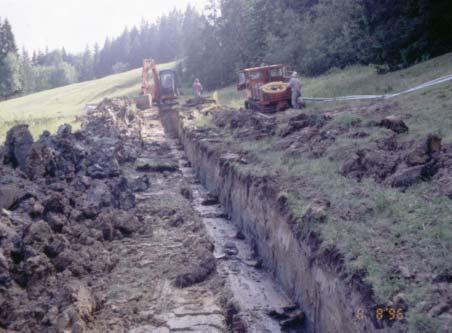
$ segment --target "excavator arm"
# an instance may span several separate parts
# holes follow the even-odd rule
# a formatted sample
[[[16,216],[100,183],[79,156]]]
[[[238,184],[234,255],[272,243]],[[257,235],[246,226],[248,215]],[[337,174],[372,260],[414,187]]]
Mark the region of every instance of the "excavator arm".
[[[142,91],[143,95],[150,94],[152,95],[153,100],[158,101],[160,97],[160,81],[159,76],[155,62],[153,59],[143,59],[142,78]],[[152,74],[153,80],[153,85],[151,85],[149,81],[149,76],[151,70]]]
[[[153,102],[157,104],[169,104],[174,103],[177,96],[177,89],[174,69],[164,69],[160,71],[157,70],[157,65],[153,59],[143,59],[142,78],[142,95],[147,99],[152,96],[152,101],[145,103],[143,107],[145,107]],[[152,75],[152,83],[149,81],[151,80],[150,75]]]

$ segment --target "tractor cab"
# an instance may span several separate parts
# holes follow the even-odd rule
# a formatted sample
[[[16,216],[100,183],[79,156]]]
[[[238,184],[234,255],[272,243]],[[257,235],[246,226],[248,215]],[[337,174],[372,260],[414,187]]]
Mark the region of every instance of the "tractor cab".
[[[288,107],[291,99],[291,91],[287,84],[287,83],[290,78],[290,68],[288,65],[279,64],[273,65],[244,69],[239,72],[237,90],[246,90],[246,95],[245,108],[255,109],[262,111],[271,111],[283,109]]]

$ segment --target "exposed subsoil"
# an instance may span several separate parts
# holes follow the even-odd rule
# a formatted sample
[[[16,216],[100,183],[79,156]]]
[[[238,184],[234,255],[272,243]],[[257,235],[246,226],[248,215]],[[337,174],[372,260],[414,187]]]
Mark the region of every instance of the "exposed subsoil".
[[[266,271],[261,269],[253,249],[231,224],[215,198],[204,191],[194,178],[189,165],[173,140],[167,139],[156,110],[136,111],[128,99],[105,100],[84,117],[80,131],[72,132],[70,125],[62,125],[55,136],[45,132],[35,143],[25,124],[10,129],[0,155],[0,332],[166,332],[179,331],[202,332],[276,332],[281,331],[298,332],[304,316],[289,300]]]
[[[0,328],[6,331],[39,331],[60,332],[65,330],[102,332],[109,331],[163,331],[190,329],[201,331],[221,332],[227,328],[222,302],[225,297],[221,279],[217,275],[212,243],[208,240],[202,223],[180,190],[185,183],[164,139],[162,128],[156,119],[144,119],[143,113],[134,112],[128,100],[105,100],[98,108],[87,115],[80,131],[72,133],[69,126],[63,125],[54,137],[46,133],[34,143],[25,125],[10,129],[2,157],[5,164],[1,166],[0,283]]]
[[[169,141],[176,156],[179,160],[180,168],[184,177],[189,183],[189,188],[185,190],[192,202],[194,208],[201,215],[208,234],[214,245],[214,253],[217,263],[217,272],[224,280],[226,287],[231,293],[232,298],[226,306],[230,314],[236,315],[229,319],[231,331],[236,332],[248,331],[253,332],[302,332],[305,315],[290,299],[275,280],[270,272],[263,269],[261,260],[256,252],[255,244],[240,231],[239,227],[235,225],[219,203],[218,198],[207,191],[198,181],[182,148],[174,139]]]
[[[369,177],[384,186],[404,191],[415,184],[428,183],[429,193],[424,199],[428,202],[445,197],[452,200],[452,143],[443,141],[439,135],[433,133],[412,140],[403,134],[411,131],[402,117],[396,116],[398,105],[393,103],[380,102],[353,109],[347,108],[322,111],[315,114],[305,113],[289,116],[282,114],[268,115],[246,110],[235,110],[215,107],[196,110],[182,109],[183,118],[189,121],[197,118],[195,111],[211,116],[214,126],[200,127],[191,124],[185,128],[187,138],[197,143],[206,154],[229,155],[233,156],[234,167],[242,165],[252,168],[272,168],[271,162],[265,160],[265,152],[282,152],[282,161],[294,157],[313,160],[325,157],[340,164],[336,177],[345,177],[360,182]],[[293,231],[301,241],[309,243],[318,256],[314,260],[323,261],[340,275],[346,276],[344,257],[334,247],[321,251],[321,236],[310,231],[309,225],[317,225],[325,222],[330,214],[340,219],[351,220],[363,212],[339,206],[310,186],[310,182],[303,174],[295,175],[275,174],[275,178],[249,174],[243,180],[246,184],[264,182],[273,194],[292,190],[303,192],[303,199],[309,204],[302,218],[295,221]],[[452,315],[452,298],[450,292],[451,274],[450,267],[437,267],[435,272],[415,271],[405,266],[403,253],[395,264],[392,275],[416,288],[429,285],[434,291],[430,299],[415,307],[415,311],[424,312],[426,317],[437,321],[441,332],[449,332]],[[362,270],[349,277],[350,288],[361,289],[371,313],[379,306],[374,298],[373,286],[366,282],[367,271]],[[408,313],[409,308],[402,294],[397,294],[388,302]],[[353,111],[357,116],[347,123],[334,120],[344,111]],[[376,329],[389,328],[395,323],[373,320]],[[287,208],[287,198],[283,195],[277,198],[280,205]],[[346,140],[347,148],[334,150],[340,140]],[[368,139],[378,128],[382,129],[377,139]],[[399,321],[401,331],[407,331],[406,321]],[[246,141],[251,148],[240,148],[241,141]],[[256,154],[253,150],[253,142],[260,148]],[[223,144],[232,141],[232,145]],[[436,216],[427,216],[434,220]]]
[[[389,129],[393,134],[379,139],[347,156],[343,163],[341,173],[345,176],[359,181],[365,178],[371,178],[388,186],[404,189],[422,181],[429,181],[434,185],[436,194],[445,195],[452,199],[452,143],[443,144],[441,137],[435,134],[430,134],[415,140],[399,139],[399,135],[408,132],[409,128],[401,118],[390,113],[396,106],[392,104],[381,103],[361,109],[356,109],[357,114],[368,116],[376,111],[389,115],[378,120],[371,120],[364,122],[359,118],[347,126],[331,123],[332,119],[344,109],[330,110],[316,114],[300,114],[292,117],[281,123],[276,116],[271,116],[246,110],[236,111],[218,109],[213,112],[213,121],[217,127],[231,130],[235,139],[259,140],[271,137],[277,138],[272,150],[284,151],[286,157],[305,157],[313,159],[322,157],[330,146],[341,137],[358,140],[369,136],[369,128],[374,127],[381,127]]]

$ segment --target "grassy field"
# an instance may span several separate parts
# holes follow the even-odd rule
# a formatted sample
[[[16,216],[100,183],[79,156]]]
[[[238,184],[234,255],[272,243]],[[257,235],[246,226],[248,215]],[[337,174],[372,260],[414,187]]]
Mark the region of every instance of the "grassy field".
[[[0,102],[0,142],[3,142],[7,131],[11,127],[20,123],[26,123],[30,125],[30,130],[35,138],[41,134],[44,129],[53,132],[63,123],[68,123],[77,128],[76,116],[83,114],[85,104],[96,103],[106,97],[123,96],[137,96],[141,87],[141,69],[135,69],[130,71],[106,77],[101,79],[79,83],[44,91],[11,100]],[[167,63],[158,67],[161,68],[167,68],[174,67],[175,63]]]
[[[452,74],[452,55],[450,53],[406,69],[382,75],[378,75],[373,67],[367,66],[352,66],[342,70],[332,70],[327,74],[312,78],[301,77],[304,97],[334,97],[348,95],[395,93],[445,75]],[[414,117],[406,122],[416,129],[410,133],[416,135],[432,131],[440,133],[447,139],[452,140],[452,117],[448,105],[452,90],[451,82],[405,95],[392,100],[401,105],[402,113],[413,113]],[[214,93],[215,98],[219,104],[236,108],[243,107],[244,93],[236,90],[235,86],[229,86]],[[333,103],[310,102],[307,107],[308,112],[339,106],[358,106],[369,102]]]
[[[340,175],[341,167],[359,148],[374,149],[377,141],[391,137],[395,134],[387,129],[364,125],[369,121],[379,121],[384,115],[395,114],[401,117],[409,128],[409,132],[396,137],[398,143],[425,138],[428,133],[436,133],[442,137],[444,146],[452,143],[452,81],[383,102],[309,103],[304,110],[290,110],[276,114],[279,130],[286,125],[289,118],[302,112],[308,114],[325,113],[332,114],[332,119],[324,131],[339,132],[334,141],[330,143],[321,157],[314,158],[305,153],[292,155],[281,149],[274,148],[282,141],[279,136],[270,136],[265,140],[235,139],[230,130],[212,127],[212,122],[195,116],[196,126],[209,126],[224,136],[221,145],[226,149],[246,154],[253,162],[246,165],[237,164],[237,168],[250,175],[271,177],[282,187],[292,210],[301,220],[315,197],[331,201],[326,223],[306,226],[320,233],[323,240],[323,248],[334,246],[343,255],[350,275],[364,269],[367,273],[366,279],[373,287],[376,301],[386,304],[394,304],[396,299],[403,299],[408,306],[407,317],[411,332],[451,332],[444,329],[448,314],[440,318],[429,315],[429,310],[444,300],[440,294],[451,294],[450,285],[440,285],[431,281],[440,274],[452,274],[452,200],[438,191],[438,186],[430,182],[420,182],[402,191],[366,177],[360,182]],[[355,94],[371,94],[394,93],[444,75],[452,74],[452,53],[442,56],[406,69],[378,76],[372,67],[355,66],[314,78],[302,78],[305,97],[330,97]],[[219,103],[232,107],[243,106],[243,97],[233,86],[216,91],[215,96]],[[358,139],[350,137],[349,133],[362,130],[369,136]],[[399,270],[407,268],[412,275],[409,279],[402,277]]]

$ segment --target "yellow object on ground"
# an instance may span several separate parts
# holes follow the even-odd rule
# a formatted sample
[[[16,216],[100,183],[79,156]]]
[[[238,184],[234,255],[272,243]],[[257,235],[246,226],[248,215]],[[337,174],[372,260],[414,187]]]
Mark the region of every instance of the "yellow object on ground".
[[[277,82],[270,82],[266,84],[261,87],[262,91],[267,94],[274,94],[281,93],[287,90],[288,86],[288,84],[284,82],[279,81]]]

